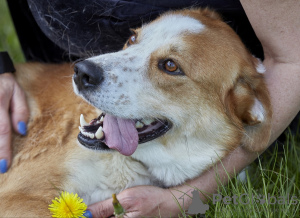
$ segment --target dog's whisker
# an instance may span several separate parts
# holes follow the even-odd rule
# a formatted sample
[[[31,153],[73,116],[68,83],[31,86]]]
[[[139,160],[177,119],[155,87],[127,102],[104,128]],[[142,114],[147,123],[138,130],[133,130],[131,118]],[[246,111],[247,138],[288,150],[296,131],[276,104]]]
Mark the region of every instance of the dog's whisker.
[[[72,63],[72,67],[73,66],[79,62],[83,61],[84,60],[86,59],[84,58],[80,58],[76,60]]]

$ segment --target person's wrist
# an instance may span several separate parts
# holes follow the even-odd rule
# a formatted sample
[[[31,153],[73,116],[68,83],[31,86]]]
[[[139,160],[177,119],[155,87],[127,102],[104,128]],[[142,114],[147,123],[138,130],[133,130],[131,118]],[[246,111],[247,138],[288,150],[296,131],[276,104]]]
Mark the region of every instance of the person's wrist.
[[[163,214],[169,217],[178,217],[178,214],[182,214],[181,213],[180,207],[182,207],[180,200],[180,198],[179,194],[184,195],[177,190],[172,189],[174,188],[166,188],[168,189],[163,189],[163,191],[161,193],[160,202],[160,206],[161,212],[163,211],[169,213],[167,214]],[[180,206],[178,204],[179,202]]]
[[[11,73],[15,72],[15,69],[12,61],[8,53],[9,52],[0,52],[0,75],[6,73]]]

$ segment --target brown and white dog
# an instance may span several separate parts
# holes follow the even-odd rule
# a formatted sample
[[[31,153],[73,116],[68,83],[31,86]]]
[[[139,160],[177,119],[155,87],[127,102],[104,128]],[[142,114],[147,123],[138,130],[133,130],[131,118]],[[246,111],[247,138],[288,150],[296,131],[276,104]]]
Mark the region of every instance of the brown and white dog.
[[[84,98],[90,105],[72,93],[71,79],[72,69],[70,65],[25,64],[18,68],[17,79],[27,93],[31,112],[28,135],[24,137],[14,136],[14,157],[12,166],[8,173],[0,175],[0,217],[43,217],[50,216],[48,206],[61,190],[77,193],[88,204],[105,199],[129,187],[140,185],[159,185],[163,187],[175,186],[196,177],[238,146],[243,146],[251,152],[262,152],[269,141],[271,116],[269,97],[263,77],[264,68],[261,62],[250,54],[234,31],[221,20],[218,14],[207,9],[193,9],[166,13],[154,21],[135,30],[122,51],[93,57],[76,64],[72,83],[76,94]],[[79,136],[77,118],[82,112],[91,122],[87,123],[82,115]]]

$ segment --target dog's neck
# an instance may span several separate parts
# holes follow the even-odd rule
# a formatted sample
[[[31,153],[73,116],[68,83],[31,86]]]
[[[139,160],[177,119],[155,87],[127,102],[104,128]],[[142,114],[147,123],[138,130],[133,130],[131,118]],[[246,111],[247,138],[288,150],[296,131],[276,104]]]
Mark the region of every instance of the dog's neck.
[[[196,177],[224,155],[225,151],[223,146],[210,144],[198,138],[183,137],[181,138],[177,138],[176,142],[174,141],[168,141],[169,144],[163,145],[157,140],[140,145],[132,157],[142,162],[147,168],[150,173],[154,178],[162,183],[164,187],[169,187],[181,184],[188,179]]]

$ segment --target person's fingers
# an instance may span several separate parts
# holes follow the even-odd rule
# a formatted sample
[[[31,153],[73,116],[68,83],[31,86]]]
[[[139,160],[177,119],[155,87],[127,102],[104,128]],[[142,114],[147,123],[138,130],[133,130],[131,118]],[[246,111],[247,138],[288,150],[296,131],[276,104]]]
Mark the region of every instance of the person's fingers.
[[[8,112],[9,104],[9,97],[4,94],[5,93],[0,93],[0,173],[5,173],[10,165],[11,159],[11,129],[9,111]]]
[[[24,136],[26,133],[26,123],[28,120],[28,109],[24,92],[22,90],[16,82],[12,74],[6,73],[0,76],[1,80],[0,81],[0,173],[5,173],[11,164],[11,131],[12,133],[11,121],[15,130]]]
[[[24,92],[19,86],[16,82],[14,86],[14,91],[12,96],[10,108],[11,110],[11,114],[12,124],[15,131],[22,135],[26,135],[27,129],[27,123],[29,115],[29,112],[27,104],[26,97]]]
[[[88,217],[89,218],[94,217],[92,218],[96,218],[109,217],[113,215],[114,211],[112,203],[112,198],[111,198],[104,201],[98,202],[89,206],[87,210],[91,212],[92,216]]]

